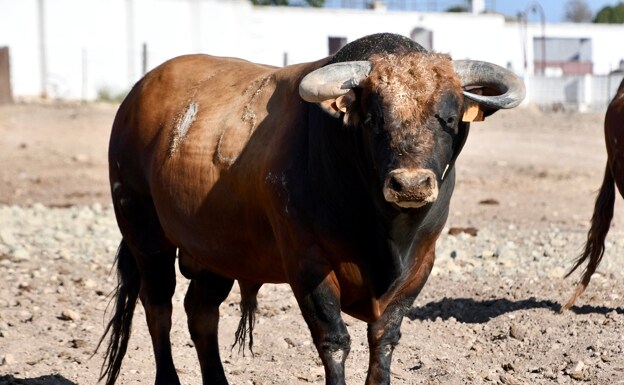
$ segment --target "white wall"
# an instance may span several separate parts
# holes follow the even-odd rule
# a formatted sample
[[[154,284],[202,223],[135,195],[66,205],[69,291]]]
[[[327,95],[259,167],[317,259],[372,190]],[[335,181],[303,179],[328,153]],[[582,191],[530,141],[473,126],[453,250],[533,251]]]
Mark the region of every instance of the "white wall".
[[[524,77],[523,33],[518,22],[506,22],[501,15],[483,15],[443,13],[398,12],[379,10],[317,9],[286,7],[253,7],[248,0],[0,0],[0,46],[8,45],[10,49],[13,91],[17,97],[41,95],[41,69],[39,31],[37,12],[39,2],[44,3],[47,88],[49,96],[72,99],[94,99],[99,90],[106,87],[116,92],[127,90],[142,76],[141,46],[146,42],[148,49],[148,69],[176,55],[200,52],[223,56],[235,56],[272,65],[282,65],[285,52],[290,63],[316,60],[328,55],[328,36],[346,37],[348,42],[375,32],[393,32],[408,36],[416,26],[433,30],[433,50],[450,53],[455,59],[469,58],[490,61],[503,66],[509,66]],[[624,56],[624,50],[618,50],[616,42],[624,41],[624,26],[576,24],[547,24],[546,36],[592,37],[595,73],[604,74],[616,67]],[[533,36],[541,36],[541,24],[529,23],[526,30],[527,74],[532,73]]]

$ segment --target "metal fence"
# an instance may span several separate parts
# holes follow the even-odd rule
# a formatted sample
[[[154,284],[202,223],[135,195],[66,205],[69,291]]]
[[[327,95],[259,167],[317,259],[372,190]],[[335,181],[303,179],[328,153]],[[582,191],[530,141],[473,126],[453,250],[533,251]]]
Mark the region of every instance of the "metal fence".
[[[471,2],[466,0],[325,0],[324,6],[328,8],[353,8],[358,9],[373,8],[377,5],[381,5],[390,10],[399,11],[434,12],[444,12],[452,8],[459,8],[470,9]],[[496,0],[486,0],[485,5],[486,9],[493,10],[496,8]],[[291,1],[292,4],[301,3],[306,3],[302,0]]]
[[[624,77],[624,73],[614,73],[609,75],[587,75],[552,77],[540,75],[532,75],[524,79],[527,89],[527,98],[529,102],[538,106],[543,110],[550,111],[574,111],[585,112],[604,111],[615,94],[621,81]]]

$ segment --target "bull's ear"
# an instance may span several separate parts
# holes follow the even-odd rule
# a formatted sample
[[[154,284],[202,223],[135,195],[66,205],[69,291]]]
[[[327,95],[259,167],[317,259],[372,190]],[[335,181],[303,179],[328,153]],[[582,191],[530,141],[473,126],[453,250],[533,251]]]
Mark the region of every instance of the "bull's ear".
[[[485,118],[498,111],[498,108],[493,108],[473,100],[468,97],[464,97],[464,113],[462,119],[465,122],[480,122],[485,120]],[[467,87],[463,89],[472,96],[476,95],[487,96],[496,96],[499,92],[493,88],[485,86],[481,87]]]
[[[462,118],[462,122],[479,122],[484,120],[484,112],[480,105],[475,102],[470,100],[466,100],[464,104],[464,112]]]
[[[347,114],[349,109],[356,99],[355,93],[353,90],[349,90],[346,94],[341,95],[334,99],[330,99],[320,102],[319,105],[325,112],[334,117],[339,118],[341,113]]]

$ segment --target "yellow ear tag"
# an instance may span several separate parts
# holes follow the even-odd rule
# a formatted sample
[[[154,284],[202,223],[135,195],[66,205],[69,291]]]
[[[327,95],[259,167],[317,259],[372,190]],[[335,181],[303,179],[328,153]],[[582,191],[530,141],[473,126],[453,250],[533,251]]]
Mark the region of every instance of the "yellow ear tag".
[[[464,109],[464,113],[462,119],[463,122],[479,122],[484,120],[484,114],[482,109],[481,109],[479,104],[473,101],[468,100]]]

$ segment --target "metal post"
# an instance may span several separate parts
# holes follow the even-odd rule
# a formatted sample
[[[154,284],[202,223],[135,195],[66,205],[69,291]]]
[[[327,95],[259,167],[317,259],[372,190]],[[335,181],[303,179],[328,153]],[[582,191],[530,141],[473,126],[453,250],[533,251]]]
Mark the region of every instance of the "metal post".
[[[145,75],[147,72],[148,65],[147,50],[147,43],[144,42],[142,45],[142,75]]]
[[[526,13],[522,12],[518,12],[518,17],[520,30],[520,34],[522,42],[523,63],[524,75],[526,76],[528,70],[527,47],[527,18]]]
[[[0,47],[0,105],[13,103],[12,89],[11,87],[10,64],[10,58],[9,47]]]
[[[82,101],[86,101],[88,96],[88,66],[87,53],[87,49],[83,47],[82,50]]]
[[[40,64],[40,69],[41,85],[40,96],[45,99],[48,95],[47,94],[47,58],[45,38],[45,17],[44,0],[38,0],[37,4],[38,6],[37,10],[38,12],[39,42]]]
[[[546,55],[546,46],[545,23],[545,18],[544,11],[540,3],[536,1],[529,5],[527,8],[526,15],[530,12],[534,12],[539,14],[540,18],[541,25],[542,39],[542,66],[541,73],[545,75],[546,64],[547,66]]]
[[[134,84],[136,80],[135,74],[134,41],[134,0],[126,0],[126,36],[127,58],[127,65],[128,87]]]

